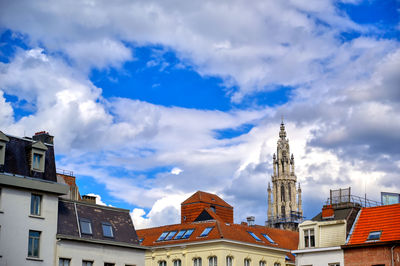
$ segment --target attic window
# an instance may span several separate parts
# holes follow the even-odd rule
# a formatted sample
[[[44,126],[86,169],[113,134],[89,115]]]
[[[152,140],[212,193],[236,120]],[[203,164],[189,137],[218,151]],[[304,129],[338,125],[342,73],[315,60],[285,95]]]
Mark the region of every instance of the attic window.
[[[157,241],[161,241],[165,239],[165,238],[168,234],[170,232],[163,232],[157,240]]]
[[[169,232],[169,233],[165,238],[164,240],[166,241],[171,240],[176,233],[178,231],[173,231]]]
[[[372,231],[374,232],[370,232],[368,236],[367,241],[374,241],[379,240],[381,235],[381,231]]]
[[[187,230],[183,236],[182,235],[181,239],[188,239],[194,231],[194,229],[191,229]]]
[[[103,235],[103,236],[108,237],[112,237],[110,238],[114,237],[113,234],[113,230],[111,224],[107,223],[102,223]]]
[[[250,231],[248,231],[248,232],[255,240],[260,241],[262,240],[256,235],[252,232]]]
[[[42,142],[37,142],[32,145],[31,158],[31,170],[38,172],[44,172],[45,166],[45,156],[47,148]]]
[[[208,236],[208,235],[210,232],[214,227],[208,227],[204,229],[202,233],[201,233],[199,237],[203,237]]]
[[[212,212],[213,210],[214,214],[216,211],[216,207],[215,206],[211,206],[210,208]]]
[[[80,219],[80,226],[82,234],[87,234],[91,235],[92,233],[91,221],[87,219]]]
[[[265,238],[272,244],[277,244],[271,239],[273,238],[271,238],[266,234],[262,234],[264,237]]]
[[[174,239],[181,239],[181,238],[184,234],[186,231],[187,230],[180,230],[177,235],[176,235]]]

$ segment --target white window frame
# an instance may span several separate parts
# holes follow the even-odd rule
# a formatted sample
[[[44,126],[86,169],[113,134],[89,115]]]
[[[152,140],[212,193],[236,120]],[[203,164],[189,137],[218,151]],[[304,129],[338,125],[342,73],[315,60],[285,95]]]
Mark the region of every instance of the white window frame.
[[[44,172],[45,166],[45,157],[47,149],[47,147],[40,141],[33,144],[32,143],[31,158],[31,170],[33,171],[40,172]],[[37,158],[37,155],[40,159],[37,165],[35,158]]]
[[[9,142],[9,138],[3,133],[0,130],[0,165],[4,165],[5,163],[5,157],[6,143]]]
[[[231,256],[227,256],[226,259],[226,266],[233,266],[233,257]]]
[[[42,200],[43,196],[41,194],[31,193],[31,198],[30,211],[30,215],[35,216],[41,216],[42,210]],[[38,203],[37,201],[38,198]]]
[[[91,221],[89,219],[81,218],[79,219],[79,223],[80,229],[82,234],[88,235],[92,235],[93,234]],[[88,223],[89,225],[90,232],[89,233],[85,232],[82,231],[85,231],[81,229],[83,229],[82,224],[83,223]]]
[[[160,260],[159,262],[158,260],[158,266],[166,266],[167,264],[168,263],[164,260]]]
[[[211,256],[207,259],[209,259],[209,266],[217,266],[217,256]]]
[[[311,248],[315,247],[315,232],[314,228],[308,228],[310,229],[305,229],[303,230],[304,238],[304,247],[307,248]],[[312,243],[311,238],[312,236],[313,238],[313,243]],[[314,244],[312,245],[310,244]]]
[[[193,259],[193,266],[202,266],[202,259],[199,257],[197,257]]]
[[[181,266],[182,265],[182,261],[180,259],[177,259],[173,260],[173,265],[176,266]]]
[[[93,266],[94,261],[90,260],[82,260],[82,266]]]
[[[29,230],[28,241],[28,257],[31,258],[39,258],[40,256],[40,245],[41,231],[31,230]],[[31,236],[31,232],[39,233],[39,236]],[[37,254],[35,254],[35,247],[37,244]],[[31,243],[32,240],[32,245]],[[37,243],[36,241],[37,239]]]
[[[245,258],[244,261],[244,266],[251,266],[251,259],[247,258]]]
[[[259,266],[266,266],[266,261],[262,260],[259,261]]]
[[[71,259],[69,258],[59,258],[59,266],[70,266],[71,262]]]

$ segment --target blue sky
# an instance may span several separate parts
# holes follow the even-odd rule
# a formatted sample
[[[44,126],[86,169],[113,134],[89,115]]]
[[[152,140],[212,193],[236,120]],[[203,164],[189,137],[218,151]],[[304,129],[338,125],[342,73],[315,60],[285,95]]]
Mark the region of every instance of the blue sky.
[[[46,130],[55,136],[58,167],[74,171],[82,194],[95,193],[106,204],[130,209],[136,226],[143,227],[178,222],[180,202],[199,189],[219,194],[235,207],[235,218],[238,223],[249,215],[255,215],[257,223],[263,224],[266,218],[266,188],[272,172],[272,155],[276,150],[280,121],[283,114],[296,163],[298,180],[302,185],[305,216],[311,218],[318,212],[331,189],[351,186],[356,195],[364,195],[364,186],[372,199],[380,199],[380,191],[400,192],[397,179],[400,166],[399,139],[400,120],[399,69],[400,56],[399,41],[399,1],[393,0],[254,1],[251,6],[240,1],[165,2],[141,1],[120,1],[118,5],[100,1],[72,3],[60,1],[1,1],[0,8],[0,127],[3,132],[20,136]],[[316,189],[322,192],[318,195],[312,192]]]

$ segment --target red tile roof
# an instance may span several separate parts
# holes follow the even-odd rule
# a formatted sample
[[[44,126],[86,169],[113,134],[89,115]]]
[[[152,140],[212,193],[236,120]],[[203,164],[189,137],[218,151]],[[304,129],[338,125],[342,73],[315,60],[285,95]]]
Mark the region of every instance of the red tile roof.
[[[293,250],[297,249],[298,243],[298,232],[278,229],[261,226],[251,226],[239,224],[227,224],[219,221],[210,220],[212,221],[197,222],[181,224],[177,224],[145,229],[137,230],[138,238],[143,240],[142,245],[152,247],[188,243],[199,242],[209,240],[224,239],[236,241],[263,246]],[[186,229],[195,229],[191,236],[187,239],[182,240],[156,241],[162,233],[168,231],[176,231],[183,230]],[[200,235],[206,227],[213,227],[208,236],[200,237]],[[271,243],[261,234],[267,234],[276,244]],[[251,236],[248,232],[253,232],[262,241],[258,241]]]
[[[383,242],[400,240],[400,204],[395,204],[389,205],[375,207],[363,208],[362,209],[351,236],[349,241],[347,245],[354,245],[365,244],[373,242],[377,242],[381,243]],[[367,241],[369,233],[375,231],[381,231],[381,235],[379,240],[373,241]]]
[[[234,208],[218,196],[217,195],[201,191],[197,191],[197,192],[180,204],[182,205],[201,202],[213,204],[231,208]]]

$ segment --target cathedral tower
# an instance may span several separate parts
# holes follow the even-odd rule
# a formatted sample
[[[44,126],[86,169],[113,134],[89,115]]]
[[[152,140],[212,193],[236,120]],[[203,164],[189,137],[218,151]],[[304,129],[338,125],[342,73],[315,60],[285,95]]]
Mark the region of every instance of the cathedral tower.
[[[277,153],[273,155],[273,175],[271,176],[272,182],[272,190],[269,182],[268,184],[268,218],[267,225],[271,227],[293,230],[297,230],[297,226],[301,221],[302,216],[301,195],[300,183],[296,189],[297,178],[295,174],[295,169],[294,156],[290,152],[289,140],[286,137],[286,133],[283,121],[280,126],[279,139],[277,143]]]

